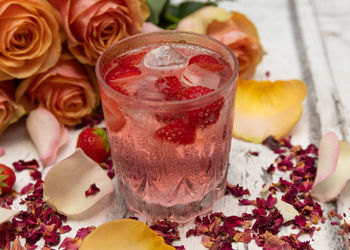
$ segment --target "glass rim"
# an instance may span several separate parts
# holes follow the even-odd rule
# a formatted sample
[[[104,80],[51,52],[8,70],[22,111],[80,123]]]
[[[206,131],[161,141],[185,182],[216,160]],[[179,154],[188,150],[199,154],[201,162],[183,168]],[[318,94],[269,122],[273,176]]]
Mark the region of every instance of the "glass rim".
[[[96,77],[99,84],[101,84],[114,94],[124,102],[128,102],[134,105],[141,105],[149,107],[155,107],[158,109],[167,109],[172,107],[185,106],[189,105],[190,107],[194,104],[197,106],[202,103],[205,103],[207,99],[223,91],[228,88],[231,84],[226,84],[205,95],[193,99],[170,101],[157,101],[145,100],[134,98],[130,96],[124,95],[115,90],[108,85],[102,77],[100,70],[100,65],[104,55],[109,53],[112,49],[122,43],[125,43],[131,40],[137,39],[138,37],[153,36],[159,35],[164,36],[170,34],[182,34],[199,37],[201,39],[207,39],[217,44],[225,50],[230,56],[233,60],[233,73],[230,77],[226,82],[234,82],[237,77],[238,79],[239,67],[239,63],[237,58],[232,50],[227,46],[218,40],[209,36],[197,33],[185,31],[168,30],[153,32],[141,33],[127,37],[113,44],[102,53],[99,57],[96,63],[95,68]]]

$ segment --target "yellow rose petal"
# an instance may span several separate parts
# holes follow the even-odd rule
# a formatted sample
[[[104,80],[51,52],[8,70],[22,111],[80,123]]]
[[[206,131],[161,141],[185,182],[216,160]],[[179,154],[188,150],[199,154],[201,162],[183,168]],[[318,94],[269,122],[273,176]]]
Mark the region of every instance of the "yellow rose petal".
[[[82,244],[79,250],[97,250],[95,249],[114,250],[174,250],[175,248],[171,246],[164,243],[164,239],[142,222],[136,220],[128,219],[121,219],[105,223],[98,227],[94,230],[84,239]]]
[[[271,135],[279,139],[289,133],[301,117],[303,108],[302,103],[306,95],[307,90],[305,83],[299,80],[279,81],[272,82],[268,81],[261,81],[247,80],[239,79],[237,85],[237,91],[235,103],[235,110],[233,134],[237,138],[256,143],[261,143],[266,137]]]

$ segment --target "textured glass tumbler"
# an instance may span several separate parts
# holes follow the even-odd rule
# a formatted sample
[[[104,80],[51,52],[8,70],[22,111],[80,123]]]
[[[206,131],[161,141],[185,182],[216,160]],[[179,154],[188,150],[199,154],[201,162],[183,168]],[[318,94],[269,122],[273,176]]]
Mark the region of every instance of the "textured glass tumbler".
[[[230,49],[216,40],[202,35],[187,32],[169,31],[149,33],[136,35],[123,40],[113,45],[102,54],[96,65],[96,72],[112,156],[117,175],[119,191],[125,199],[129,210],[152,222],[158,219],[170,219],[181,223],[185,223],[197,216],[211,211],[215,202],[224,195],[225,191],[233,124],[233,109],[238,71],[238,61]],[[174,101],[157,101],[137,99],[120,93],[111,88],[105,81],[106,69],[118,55],[128,53],[128,51],[147,46],[160,46],[166,44],[180,44],[186,46],[199,46],[215,53],[225,62],[231,73],[225,79],[216,90],[208,94],[194,99]],[[168,142],[157,138],[156,133],[162,127],[166,126],[164,119],[185,117],[220,102],[220,109],[216,114],[214,124],[196,128],[194,141],[185,144]]]

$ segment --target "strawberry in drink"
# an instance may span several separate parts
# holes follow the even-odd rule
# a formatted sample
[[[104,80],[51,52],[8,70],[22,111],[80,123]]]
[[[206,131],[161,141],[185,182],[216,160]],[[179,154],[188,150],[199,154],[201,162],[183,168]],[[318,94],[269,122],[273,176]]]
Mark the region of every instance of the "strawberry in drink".
[[[125,199],[130,210],[144,216],[151,221],[168,218],[181,222],[186,222],[199,214],[210,212],[214,202],[224,194],[232,133],[232,113],[236,80],[238,67],[236,61],[226,47],[204,36],[182,33],[191,40],[193,35],[204,42],[191,43],[184,41],[171,42],[176,32],[161,38],[171,40],[166,42],[150,41],[143,47],[139,40],[152,34],[139,35],[137,40],[140,44],[124,53],[107,51],[99,60],[97,67],[101,97],[113,160],[118,177],[119,189]],[[211,50],[198,45],[213,42],[218,48]],[[109,55],[115,53],[114,59]],[[163,37],[166,32],[158,35]],[[123,40],[119,45],[123,47]]]

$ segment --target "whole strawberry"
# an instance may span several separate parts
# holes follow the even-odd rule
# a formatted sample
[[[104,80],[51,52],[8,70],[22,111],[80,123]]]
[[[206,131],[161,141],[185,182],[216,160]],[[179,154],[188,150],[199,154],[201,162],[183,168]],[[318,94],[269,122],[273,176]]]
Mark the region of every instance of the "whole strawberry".
[[[77,143],[77,147],[80,147],[85,153],[88,156],[95,161],[99,163],[106,161],[110,155],[110,149],[109,145],[106,131],[103,129],[95,126],[93,127],[87,128],[82,131],[79,135]]]
[[[14,171],[10,168],[5,165],[1,164],[0,165],[0,195],[6,194],[7,192],[11,191],[16,179],[16,177]]]

